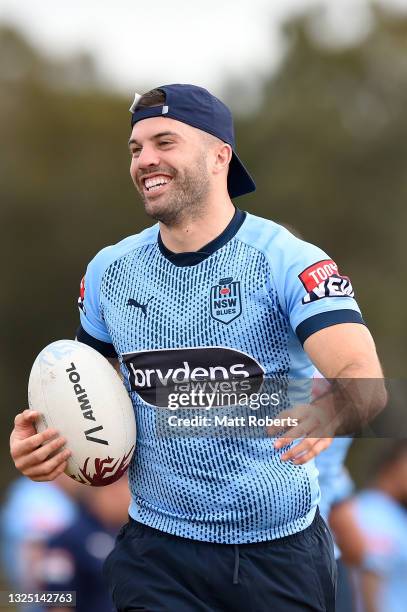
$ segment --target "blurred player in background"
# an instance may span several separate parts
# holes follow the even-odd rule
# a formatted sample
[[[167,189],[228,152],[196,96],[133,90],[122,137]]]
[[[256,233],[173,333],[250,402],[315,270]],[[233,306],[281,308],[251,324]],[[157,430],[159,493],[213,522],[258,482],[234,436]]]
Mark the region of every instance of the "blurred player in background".
[[[284,425],[271,435],[285,434],[278,440],[235,432],[235,436],[160,434],[157,425],[168,407],[166,393],[186,377],[189,384],[232,385],[267,378],[285,386],[292,379],[311,379],[315,365],[326,378],[382,378],[382,374],[372,339],[362,319],[349,279],[340,275],[337,265],[320,249],[298,239],[277,224],[236,209],[231,199],[254,191],[256,185],[236,153],[232,117],[229,108],[203,88],[190,85],[166,85],[136,98],[131,108],[130,173],[148,214],[159,223],[102,251],[89,264],[80,297],[81,325],[77,337],[119,365],[134,405],[138,430],[136,450],[129,471],[131,494],[130,517],[104,567],[117,610],[141,609],[192,612],[266,610],[293,612],[334,610],[336,570],[331,537],[317,509],[319,491],[314,457],[328,446],[327,436],[354,430],[354,416],[363,421],[383,407],[386,393],[380,383],[372,403],[359,402],[359,412],[337,413],[332,405],[299,406],[292,410],[299,424],[288,434]],[[27,411],[17,416],[11,439],[11,452],[17,467],[33,479],[51,479],[65,468],[67,452],[63,450],[51,459],[39,444],[52,438],[49,432],[36,436],[31,423],[38,413]],[[48,442],[53,451],[63,440]]]
[[[351,515],[359,531],[359,536],[354,530],[348,531],[349,521],[341,530],[336,530],[339,544],[347,558],[357,566],[356,577],[356,592],[359,601],[358,612],[405,612],[407,608],[407,440],[401,440],[393,443],[388,451],[379,460],[371,487],[359,493],[347,506],[346,512]]]
[[[81,486],[65,475],[61,475],[55,481],[39,483],[26,478],[21,478],[11,484],[6,494],[6,498],[2,508],[0,524],[1,534],[1,553],[3,570],[11,588],[21,592],[28,592],[39,589],[38,577],[35,572],[36,561],[42,556],[44,543],[52,536],[62,531],[74,522],[77,512],[77,498],[80,492]],[[40,612],[40,606],[26,604],[19,609],[26,611],[33,610]]]
[[[346,456],[353,439],[349,437],[339,437],[334,439],[331,445],[322,453],[316,457],[316,466],[319,473],[318,477],[321,493],[321,498],[319,504],[320,512],[326,523],[330,524],[330,516],[332,512],[338,512],[338,507],[352,495],[354,486],[353,482],[345,465]],[[341,559],[341,551],[334,540],[334,549],[338,570],[338,578],[336,602],[336,612],[353,612],[353,594],[347,568]],[[327,393],[329,389],[329,383],[317,372],[314,376],[312,393],[313,401]]]
[[[90,487],[82,486],[80,501],[76,518],[70,526],[51,537],[45,544],[41,558],[37,561],[36,570],[41,590],[50,591],[76,591],[76,612],[112,612],[112,603],[107,586],[102,576],[102,568],[104,560],[113,548],[115,539],[120,527],[126,520],[130,498],[127,477],[123,478],[107,487]],[[54,612],[69,612],[73,608],[53,608]]]

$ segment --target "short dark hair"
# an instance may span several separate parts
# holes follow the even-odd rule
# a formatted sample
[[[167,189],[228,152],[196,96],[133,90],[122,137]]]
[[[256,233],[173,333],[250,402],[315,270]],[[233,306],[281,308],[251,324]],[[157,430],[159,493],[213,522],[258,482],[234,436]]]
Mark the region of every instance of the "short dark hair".
[[[138,110],[142,108],[146,108],[164,105],[166,97],[164,92],[160,89],[156,88],[149,91],[142,95],[137,103],[136,108]]]

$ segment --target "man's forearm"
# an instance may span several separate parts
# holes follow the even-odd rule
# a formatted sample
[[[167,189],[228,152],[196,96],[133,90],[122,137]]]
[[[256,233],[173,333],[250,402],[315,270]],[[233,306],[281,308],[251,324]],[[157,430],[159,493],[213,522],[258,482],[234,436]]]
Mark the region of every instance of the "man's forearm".
[[[324,395],[319,397],[313,404],[321,406],[331,411],[333,417],[334,435],[344,435],[353,434],[361,430],[383,410],[387,401],[387,394],[383,377],[376,371],[370,371],[366,365],[354,363],[342,368],[335,378],[328,380],[331,384],[329,389]]]
[[[381,580],[379,576],[371,572],[363,571],[361,575],[361,588],[364,607],[366,612],[379,612],[379,592],[381,584]]]

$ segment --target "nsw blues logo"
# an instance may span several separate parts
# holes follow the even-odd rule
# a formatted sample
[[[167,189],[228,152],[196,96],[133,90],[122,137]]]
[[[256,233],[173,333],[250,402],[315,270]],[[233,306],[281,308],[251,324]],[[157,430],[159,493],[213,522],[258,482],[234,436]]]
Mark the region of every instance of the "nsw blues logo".
[[[228,324],[240,316],[242,308],[240,281],[233,281],[233,277],[219,279],[219,284],[212,287],[210,295],[210,308],[211,316],[216,320],[223,323]]]

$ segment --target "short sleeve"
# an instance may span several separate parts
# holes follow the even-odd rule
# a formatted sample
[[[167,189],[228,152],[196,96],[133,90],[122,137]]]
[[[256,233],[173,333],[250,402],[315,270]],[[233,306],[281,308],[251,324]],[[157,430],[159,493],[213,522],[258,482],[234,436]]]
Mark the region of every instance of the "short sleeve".
[[[279,290],[279,294],[292,328],[295,332],[302,344],[309,336],[323,328],[340,323],[364,323],[361,314],[360,310],[354,297],[354,292],[350,279],[341,272],[337,264],[324,251],[313,245],[298,239],[285,230],[279,238],[279,254],[280,264],[278,269],[274,266],[276,280]]]
[[[82,328],[89,335],[102,342],[112,344],[112,341],[106,326],[100,307],[100,291],[101,281],[105,270],[103,253],[107,250],[104,249],[91,261],[87,268],[86,273],[81,282],[78,304],[80,312],[80,320]]]

